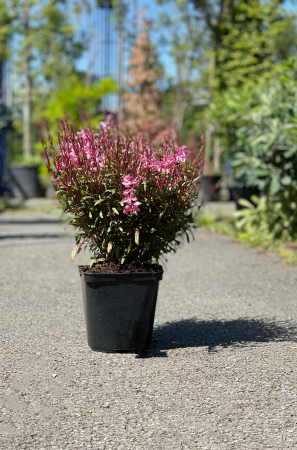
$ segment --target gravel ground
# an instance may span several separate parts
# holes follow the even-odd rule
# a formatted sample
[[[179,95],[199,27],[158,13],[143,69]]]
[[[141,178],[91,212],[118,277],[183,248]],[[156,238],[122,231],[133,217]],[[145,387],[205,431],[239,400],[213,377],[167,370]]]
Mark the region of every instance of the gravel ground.
[[[297,326],[296,307],[297,267],[282,265],[277,258],[232,242],[229,237],[212,234],[204,230],[197,230],[195,242],[183,245],[176,255],[170,256],[160,288],[152,348],[145,357],[129,354],[108,354],[92,352],[87,345],[80,282],[76,265],[90,262],[86,253],[80,254],[74,263],[70,261],[70,252],[74,244],[73,234],[63,228],[54,215],[0,215],[0,275],[1,311],[1,395],[0,449],[95,449],[203,449],[207,450],[244,449],[297,449],[296,357],[297,353]]]

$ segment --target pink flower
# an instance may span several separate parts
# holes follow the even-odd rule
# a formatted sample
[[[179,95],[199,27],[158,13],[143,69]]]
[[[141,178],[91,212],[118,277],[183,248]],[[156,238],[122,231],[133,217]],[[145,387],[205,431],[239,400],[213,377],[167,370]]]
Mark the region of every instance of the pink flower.
[[[182,146],[182,150],[184,151],[186,157],[190,155],[191,153],[187,148],[187,146]]]
[[[133,194],[133,189],[128,189],[124,191],[124,196],[129,196],[132,191]]]
[[[124,203],[132,204],[132,202],[136,202],[138,200],[133,191],[131,189],[131,191],[126,198],[125,198],[121,201]]]
[[[133,212],[138,212],[139,210],[138,205],[139,207],[140,203],[134,193],[133,189],[129,189],[129,190],[124,191],[125,198],[123,199],[122,200],[123,203],[126,203],[126,205],[123,211],[125,214],[129,213],[129,214],[132,218]]]
[[[133,205],[133,203],[130,205],[126,205],[123,211],[126,215],[128,212],[131,218],[133,214],[133,212],[137,212],[140,211],[138,207],[139,203],[140,204],[139,202],[135,202]]]
[[[134,188],[138,186],[139,184],[139,179],[138,181],[137,177],[133,179],[132,180],[130,175],[126,175],[128,176],[123,176],[123,181],[122,183],[125,187],[130,188]]]
[[[186,159],[186,157],[190,155],[190,151],[188,151],[186,146],[182,146],[177,149],[176,156],[175,158],[177,162],[181,162],[185,163]]]

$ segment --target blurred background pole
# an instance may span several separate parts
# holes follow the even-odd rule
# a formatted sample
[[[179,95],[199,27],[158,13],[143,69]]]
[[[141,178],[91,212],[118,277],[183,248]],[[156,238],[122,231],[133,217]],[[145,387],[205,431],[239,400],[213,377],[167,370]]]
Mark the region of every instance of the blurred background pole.
[[[4,91],[4,79],[5,81],[4,72],[4,67],[5,63],[4,61],[0,61],[0,194],[2,194],[4,190],[4,183],[3,179],[4,173],[4,169],[6,154],[6,131],[3,122],[4,105],[3,107],[5,94]]]
[[[24,5],[24,37],[25,41],[24,52],[24,64],[25,86],[24,100],[23,111],[23,145],[24,157],[28,157],[31,156],[31,123],[30,125],[31,117],[31,91],[30,68],[30,60],[31,56],[30,54],[29,31],[29,12],[30,6],[29,4],[30,0],[25,0]]]

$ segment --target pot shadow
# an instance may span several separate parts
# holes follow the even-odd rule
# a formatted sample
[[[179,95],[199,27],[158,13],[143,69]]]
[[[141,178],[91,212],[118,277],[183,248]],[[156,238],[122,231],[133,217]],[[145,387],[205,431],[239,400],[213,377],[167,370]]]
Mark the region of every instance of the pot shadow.
[[[179,348],[196,347],[207,347],[209,352],[214,352],[221,348],[245,346],[254,343],[265,343],[275,341],[297,341],[297,324],[286,322],[280,322],[262,319],[253,319],[242,318],[231,320],[204,320],[186,319],[175,322],[169,322],[156,327],[153,332],[153,338],[150,348],[145,357],[151,357],[166,356],[166,350]]]

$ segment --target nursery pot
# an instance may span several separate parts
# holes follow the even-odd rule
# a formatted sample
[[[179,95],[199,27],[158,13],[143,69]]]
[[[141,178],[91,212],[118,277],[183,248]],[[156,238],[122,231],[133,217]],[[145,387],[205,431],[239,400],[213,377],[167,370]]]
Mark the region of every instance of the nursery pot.
[[[244,187],[233,186],[231,189],[231,199],[235,201],[236,203],[236,209],[239,210],[245,208],[238,203],[239,199],[245,199],[253,203],[251,199],[253,195],[259,196],[260,192],[258,188],[249,187],[243,186]]]
[[[220,197],[219,193],[220,191],[220,187],[219,182],[221,178],[221,175],[203,175],[201,179],[201,182],[199,196],[199,200],[216,201],[218,201]]]
[[[163,275],[163,270],[159,272],[113,273],[108,274],[94,273],[86,273],[81,271],[83,297],[88,343],[92,350],[106,352],[121,352],[140,353],[148,348],[151,341],[159,283]]]
[[[42,188],[38,179],[38,167],[32,166],[25,166],[11,165],[9,169],[11,178],[11,187],[12,193],[14,197],[24,197],[25,199],[29,198],[38,197],[45,197],[45,189]]]

